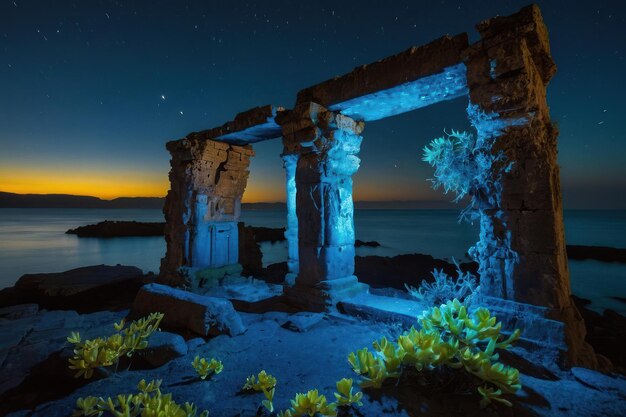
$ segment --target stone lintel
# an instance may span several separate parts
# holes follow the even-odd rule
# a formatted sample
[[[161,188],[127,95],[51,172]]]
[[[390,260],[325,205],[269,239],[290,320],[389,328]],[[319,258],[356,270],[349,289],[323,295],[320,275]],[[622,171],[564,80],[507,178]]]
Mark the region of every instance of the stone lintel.
[[[460,64],[462,52],[468,47],[468,40],[467,33],[454,36],[445,36],[421,47],[413,47],[403,52],[368,65],[364,65],[343,76],[336,77],[300,91],[298,95],[296,104],[311,102],[318,103],[326,107],[338,106],[343,103],[387,90],[436,74],[444,72],[448,68]],[[361,120],[375,120],[386,116],[378,113],[370,114],[362,110]],[[401,111],[396,110],[396,113],[391,112],[387,115],[399,114]]]
[[[373,121],[404,113],[434,104],[443,101],[452,99],[466,95],[468,92],[466,80],[466,69],[464,64],[460,63],[449,67],[444,68],[441,72],[383,90],[378,91],[329,106],[329,110],[337,111],[356,120]]]
[[[284,111],[283,107],[268,105],[253,108],[237,114],[234,119],[220,126],[198,132],[192,132],[185,137],[189,139],[213,140],[230,144],[240,145],[244,145],[261,141],[280,138],[282,134],[281,127],[276,123],[275,119],[277,115]]]

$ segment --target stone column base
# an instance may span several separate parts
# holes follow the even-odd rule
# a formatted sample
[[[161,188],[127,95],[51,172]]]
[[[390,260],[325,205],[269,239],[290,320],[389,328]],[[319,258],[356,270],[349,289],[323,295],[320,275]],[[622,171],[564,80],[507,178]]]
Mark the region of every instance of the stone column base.
[[[344,278],[322,281],[312,286],[308,286],[297,282],[292,286],[284,286],[284,296],[288,303],[308,311],[331,311],[336,310],[336,306],[339,301],[345,300],[368,292],[369,286],[359,282],[356,276],[350,276]]]
[[[521,338],[515,345],[526,350],[524,356],[528,356],[531,361],[552,369],[556,364],[561,368],[569,367],[573,364],[582,364],[589,367],[597,366],[597,360],[592,348],[584,342],[584,346],[571,346],[571,332],[578,330],[570,328],[562,321],[554,318],[561,318],[567,322],[568,318],[561,312],[545,307],[522,303],[483,295],[479,299],[478,304],[489,309],[492,315],[496,317],[502,324],[503,333],[510,333],[518,327],[521,331]]]

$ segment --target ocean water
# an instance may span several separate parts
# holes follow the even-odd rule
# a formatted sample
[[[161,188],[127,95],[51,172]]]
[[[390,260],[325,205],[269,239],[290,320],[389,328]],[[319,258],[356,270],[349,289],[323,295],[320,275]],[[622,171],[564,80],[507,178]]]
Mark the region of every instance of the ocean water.
[[[160,210],[41,209],[0,209],[0,288],[11,286],[24,273],[57,272],[77,267],[98,264],[114,264],[134,265],[146,271],[158,272],[160,260],[165,254],[165,241],[160,237],[114,238],[109,239],[83,238],[64,234],[68,229],[105,220],[164,221]],[[457,222],[458,210],[356,210],[355,215],[355,227],[358,240],[377,240],[383,246],[376,248],[357,248],[357,255],[393,256],[404,253],[423,253],[446,259],[467,260],[464,253],[477,239],[479,227]],[[592,307],[599,311],[609,307],[626,315],[626,304],[612,297],[626,297],[626,265],[588,261],[569,261],[573,293],[592,300]],[[626,248],[626,211],[577,211],[565,211],[566,238],[569,244],[608,246]],[[251,225],[270,227],[285,227],[285,212],[281,210],[252,210],[242,212],[242,220]],[[265,265],[286,260],[287,254],[286,242],[273,244],[267,243],[262,244]]]

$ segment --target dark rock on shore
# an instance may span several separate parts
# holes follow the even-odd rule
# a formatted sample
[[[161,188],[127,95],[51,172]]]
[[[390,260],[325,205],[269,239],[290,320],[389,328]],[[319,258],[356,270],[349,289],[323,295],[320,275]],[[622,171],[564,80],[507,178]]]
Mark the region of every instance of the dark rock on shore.
[[[269,242],[274,243],[286,240],[284,234],[285,232],[285,228],[273,228],[252,226],[246,225],[242,222],[239,222],[240,227],[244,227],[252,232],[256,242]]]
[[[590,259],[605,262],[611,262],[626,263],[626,249],[610,247],[598,246],[570,245],[566,245],[567,253],[569,259],[576,260],[585,260]]]
[[[405,254],[392,257],[373,256],[355,257],[355,275],[359,277],[359,281],[366,283],[375,288],[381,288],[385,287],[389,288],[404,289],[406,284],[416,286],[420,284],[422,280],[431,281],[433,278],[431,273],[435,269],[443,269],[448,275],[456,276],[456,266],[452,263],[437,259],[429,255],[419,254]],[[477,274],[478,265],[474,262],[459,264],[462,270],[471,272]]]
[[[587,333],[585,340],[592,345],[596,353],[604,356],[610,360],[614,366],[616,371],[622,373],[626,373],[626,349],[624,349],[624,341],[626,341],[626,318],[613,310],[607,309],[601,314],[586,308],[591,302],[588,300],[574,296],[572,297],[585,322]]]
[[[380,247],[381,245],[379,242],[375,241],[362,241],[357,239],[355,242],[355,247]]]
[[[94,237],[103,238],[122,237],[145,236],[163,236],[165,223],[161,222],[147,222],[125,221],[114,221],[106,220],[93,225],[82,226],[66,231],[66,234],[73,234],[79,237]]]
[[[452,263],[423,254],[406,254],[393,257],[375,256],[355,256],[355,275],[359,277],[359,281],[377,289],[390,288],[405,291],[405,284],[417,286],[424,280],[428,282],[433,280],[432,273],[433,269],[443,269],[447,274],[456,277],[456,266]],[[285,275],[288,271],[286,261],[269,265],[264,269],[264,273],[261,277],[268,282],[275,283],[282,283]],[[460,263],[461,270],[471,272],[476,275],[478,266],[475,262]]]
[[[243,268],[242,275],[260,277],[264,275],[264,270],[262,260],[263,255],[260,246],[259,241],[257,241],[254,229],[250,226],[246,226],[243,222],[239,222],[238,227],[239,243],[238,241],[239,255],[239,262]]]
[[[98,265],[79,268],[59,273],[26,274],[19,279],[14,286],[0,290],[0,307],[13,306],[20,304],[38,304],[40,308],[59,310],[75,310],[81,313],[85,313],[106,310],[119,310],[129,308],[139,288],[145,283],[151,281],[151,276],[145,277],[143,273],[138,267],[117,265],[117,266]]]

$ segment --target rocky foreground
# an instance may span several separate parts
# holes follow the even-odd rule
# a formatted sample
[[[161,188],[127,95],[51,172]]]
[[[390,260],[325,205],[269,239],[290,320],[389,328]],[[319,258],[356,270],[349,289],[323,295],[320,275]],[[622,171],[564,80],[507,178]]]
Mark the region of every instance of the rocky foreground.
[[[53,417],[71,415],[78,397],[107,396],[133,392],[140,379],[163,379],[163,392],[171,392],[178,402],[190,401],[217,417],[254,416],[262,399],[260,394],[244,394],[240,392],[246,377],[264,369],[278,378],[275,401],[277,409],[286,409],[295,393],[315,388],[331,399],[335,382],[344,377],[356,378],[346,359],[349,352],[368,346],[382,335],[395,336],[400,330],[400,323],[381,320],[366,320],[339,313],[319,313],[297,312],[282,302],[279,295],[259,303],[249,302],[230,303],[209,297],[200,300],[200,310],[183,311],[196,301],[183,294],[183,301],[150,298],[160,296],[149,276],[131,275],[132,267],[112,267],[100,266],[71,271],[64,280],[61,273],[48,285],[39,277],[28,276],[17,286],[37,294],[45,301],[67,299],[66,310],[47,310],[34,303],[13,305],[5,298],[0,313],[0,415]],[[512,398],[513,408],[478,409],[478,396],[454,384],[442,387],[427,381],[404,381],[400,385],[365,391],[364,404],[357,416],[479,416],[483,415],[526,416],[621,416],[626,408],[626,379],[616,375],[607,375],[581,368],[562,370],[553,366],[540,366],[526,361],[523,349],[516,348],[502,360],[520,368],[524,388]],[[91,380],[75,379],[67,366],[67,358],[72,354],[65,337],[72,331],[80,331],[85,339],[113,333],[112,324],[124,317],[143,314],[151,304],[156,308],[166,309],[171,318],[162,322],[163,331],[152,336],[149,348],[136,354],[131,362],[112,373],[99,373]],[[224,363],[224,371],[205,381],[198,379],[190,364],[196,355],[218,358]],[[130,302],[122,302],[108,286],[123,283],[149,284],[141,290],[128,289]],[[98,302],[103,310],[79,314],[73,308],[84,309],[81,297]],[[191,325],[192,321],[179,322],[180,318],[197,315],[209,318],[213,326]],[[242,285],[260,285],[242,278]],[[114,284],[103,279],[108,276]]]

